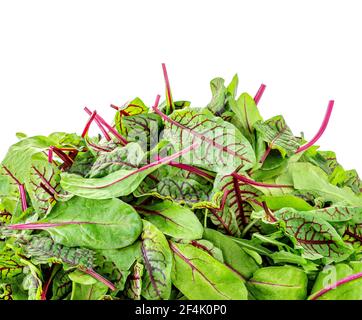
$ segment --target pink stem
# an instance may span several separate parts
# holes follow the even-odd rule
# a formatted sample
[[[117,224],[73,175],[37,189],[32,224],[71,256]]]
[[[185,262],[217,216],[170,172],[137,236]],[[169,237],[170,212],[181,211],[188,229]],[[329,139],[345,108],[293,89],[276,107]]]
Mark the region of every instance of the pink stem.
[[[35,222],[33,223],[15,224],[7,226],[8,229],[13,230],[43,230],[48,228],[52,228],[69,225],[76,225],[91,224],[91,222],[81,221],[65,221],[67,222],[51,223],[47,223]]]
[[[117,289],[116,288],[115,285],[96,272],[92,269],[88,268],[90,269],[80,269],[89,275],[96,279],[104,284],[113,291]]]
[[[193,166],[188,165],[173,161],[169,161],[168,165],[179,168],[183,170],[185,170],[195,174],[206,178],[210,180],[213,180],[214,178],[213,176],[207,173],[200,169]],[[158,156],[155,158],[158,160],[160,160],[165,159]]]
[[[274,222],[278,221],[277,220],[273,215],[267,205],[266,202],[262,202],[262,206],[267,216],[270,220],[270,221]]]
[[[50,147],[55,154],[63,161],[66,166],[71,166],[73,163],[73,159],[72,159],[65,153],[60,149],[55,147]]]
[[[125,145],[129,142],[122,136],[111,126],[100,116],[97,113],[96,117],[102,125],[104,125],[119,141],[124,145]],[[90,110],[86,107],[84,109],[89,115]]]
[[[51,146],[48,151],[48,162],[51,163],[53,162],[53,150]]]
[[[119,107],[114,105],[115,104],[110,104],[110,107],[116,110],[119,110]]]
[[[22,184],[18,185],[18,186],[20,194],[22,210],[23,212],[27,210],[28,207],[27,206],[26,196],[24,184]]]
[[[255,181],[248,178],[244,176],[241,176],[235,172],[231,174],[234,177],[243,182],[251,185],[263,187],[270,188],[290,188],[294,186],[290,185],[274,184],[272,184],[264,183]]]
[[[320,128],[316,135],[315,135],[311,141],[304,145],[299,148],[296,152],[297,153],[301,152],[307,149],[316,143],[320,137],[321,137],[325,130],[328,124],[329,120],[330,119],[334,104],[334,100],[330,100],[328,105],[326,113],[324,119]]]
[[[23,212],[27,210],[28,206],[27,207],[26,196],[25,188],[24,184],[20,183],[20,182],[11,172],[6,166],[2,165],[3,168],[6,172],[15,182],[18,187],[21,201],[22,210]]]
[[[163,74],[164,76],[166,86],[167,98],[168,101],[167,102],[171,109],[170,111],[173,111],[173,103],[172,98],[170,85],[169,80],[165,63],[162,63]]]
[[[262,84],[261,85],[256,94],[254,98],[254,100],[256,104],[257,106],[265,90],[266,86],[267,85]]]
[[[358,279],[362,277],[362,272],[360,272],[346,277],[339,280],[335,283],[326,287],[315,293],[310,297],[309,296],[309,300],[315,300],[317,299],[326,293],[339,286],[354,280]]]
[[[111,138],[106,130],[104,129],[103,125],[102,125],[96,115],[94,119],[98,127],[99,127],[107,141],[111,141]],[[87,108],[86,112],[91,115],[92,114],[87,112],[89,111],[90,112],[89,108],[88,110]]]
[[[97,114],[96,110],[94,110],[86,124],[86,125],[81,136],[84,138],[87,133],[88,133],[90,126],[94,119],[97,115]]]
[[[262,157],[260,161],[260,163],[264,163],[264,162],[269,154],[271,150],[271,146],[269,145]]]

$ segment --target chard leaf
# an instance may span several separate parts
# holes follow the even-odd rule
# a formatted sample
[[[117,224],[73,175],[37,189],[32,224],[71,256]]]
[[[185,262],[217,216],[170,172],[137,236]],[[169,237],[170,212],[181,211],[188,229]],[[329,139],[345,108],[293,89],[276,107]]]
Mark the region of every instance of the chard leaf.
[[[156,114],[153,113],[143,114],[123,117],[122,122],[123,129],[128,142],[135,142],[139,144],[142,150],[151,150],[158,144],[159,140],[159,136],[160,128],[162,128],[162,122],[160,117]]]
[[[126,135],[127,134],[127,130],[124,125],[124,121],[125,117],[130,116],[132,116],[144,114],[148,112],[148,108],[140,98],[137,97],[118,110],[115,116],[115,122],[116,128],[122,135]]]
[[[46,156],[42,153],[36,153],[32,158],[30,173],[25,179],[25,187],[30,197],[33,207],[40,216],[44,216],[58,200],[63,201],[72,196],[65,193],[60,186],[60,175],[61,171],[53,164],[49,163]]]
[[[218,175],[215,180],[214,185],[212,202],[215,204],[210,207],[211,215],[211,221],[216,225],[226,234],[234,236],[240,236],[241,232],[249,222],[250,216],[253,209],[248,201],[256,198],[262,194],[255,188],[240,181],[236,178],[232,176],[226,176]]]
[[[282,116],[276,116],[264,122],[259,121],[254,124],[255,129],[259,132],[259,136],[265,141],[269,144],[269,149],[277,149],[281,154],[283,158],[287,155],[288,156],[294,155],[300,145],[299,140],[295,137]]]
[[[66,271],[62,269],[55,274],[55,275],[52,282],[52,296],[51,300],[65,300],[67,296],[71,293],[72,287],[72,281],[69,277],[69,274],[73,271]]]
[[[232,173],[238,166],[242,170],[246,170],[252,168],[255,162],[255,155],[252,147],[249,142],[239,131],[236,127],[220,118],[215,118],[211,113],[206,110],[188,108],[176,111],[169,117],[162,113],[156,107],[154,111],[158,112],[165,122],[164,138],[172,143],[176,150],[180,150],[197,142],[198,146],[192,153],[183,155],[182,159],[182,163],[194,165],[204,168],[211,171],[227,174]]]
[[[201,202],[208,201],[209,199],[209,194],[212,188],[211,184],[209,183],[203,178],[185,171],[181,169],[170,166],[165,166],[158,169],[152,173],[152,177],[148,176],[140,185],[138,189],[133,194],[138,197],[149,195],[165,200],[170,200],[177,203],[192,206],[196,205]]]
[[[145,216],[145,219],[149,221],[165,234],[172,237],[180,239],[187,239],[192,240],[201,238],[203,233],[203,227],[193,212],[189,209],[168,201],[164,201],[151,205],[134,207],[141,214]]]
[[[103,250],[99,252],[96,261],[97,268],[96,266],[95,270],[101,274],[106,276],[111,282],[115,284],[117,290],[123,290],[128,276],[129,276],[131,267],[135,263],[136,259],[139,259],[141,254],[140,246],[140,242],[138,241],[133,244],[124,248],[119,249],[115,250]]]
[[[235,273],[223,264],[215,259],[207,253],[189,244],[177,244],[173,242],[169,242],[174,258],[174,262],[172,276],[172,282],[188,299],[193,300],[247,300],[247,292],[243,280]]]
[[[118,147],[110,152],[100,152],[96,160],[89,171],[86,177],[93,178],[100,178],[106,176],[111,173],[115,172],[121,169],[131,170],[137,168],[141,162],[144,154],[140,146],[136,143],[130,143],[123,147]]]
[[[254,297],[258,300],[304,300],[307,295],[307,285],[308,281],[307,276],[304,271],[298,268],[285,265],[287,266],[279,266],[267,267],[257,270],[249,281],[247,286]]]
[[[236,117],[240,124],[240,126],[237,126],[241,131],[242,134],[249,139],[253,145],[255,144],[254,129],[255,125],[258,121],[262,121],[262,118],[258,110],[258,108],[254,100],[250,95],[246,93],[242,93],[236,101],[236,102],[231,104],[231,109],[235,114]]]
[[[285,232],[291,239],[297,248],[302,248],[303,250],[302,256],[308,259],[314,260],[322,258],[326,263],[335,261],[336,262],[342,261],[351,255],[353,251],[351,247],[344,242],[332,225],[311,211],[299,212],[291,208],[285,208],[278,211],[274,212],[273,216],[285,222],[283,227]]]
[[[144,228],[141,237],[142,241],[141,242],[142,260],[145,267],[144,274],[142,280],[142,296],[148,300],[162,300],[170,298],[171,287],[172,254],[166,240],[165,236],[152,224],[147,221],[143,220]]]
[[[20,258],[15,252],[8,248],[6,248],[0,251],[0,283],[4,282],[6,283],[10,283],[14,282],[17,278],[22,277],[23,275],[24,264],[22,263]]]
[[[37,264],[52,263],[62,263],[69,266],[74,267],[80,267],[88,269],[93,267],[94,263],[94,252],[88,249],[83,248],[69,247],[55,243],[53,239],[43,236],[34,235],[23,245],[25,253],[32,258],[33,263]]]
[[[230,238],[224,235],[213,229],[205,228],[203,238],[210,241],[217,247],[221,250],[224,258],[224,264],[228,267],[240,277],[245,280],[251,277],[254,272],[259,268],[257,264],[254,259],[250,256]]]

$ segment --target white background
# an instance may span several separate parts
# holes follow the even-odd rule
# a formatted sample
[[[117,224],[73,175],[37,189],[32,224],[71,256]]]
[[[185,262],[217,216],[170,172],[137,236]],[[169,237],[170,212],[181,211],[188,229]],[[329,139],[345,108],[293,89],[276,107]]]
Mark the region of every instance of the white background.
[[[152,0],[140,1],[78,1],[0,0],[0,158],[4,156],[10,144],[16,142],[15,133],[21,131],[31,135],[63,131],[80,133],[88,117],[82,110],[85,104],[111,120],[113,115],[109,103],[121,104],[138,95],[150,106],[159,92],[165,96],[161,62],[167,63],[174,99],[190,99],[194,106],[205,106],[210,100],[209,80],[219,75],[229,81],[234,73],[238,73],[240,78],[239,93],[246,91],[253,95],[263,81],[268,86],[259,106],[265,119],[282,113],[295,134],[303,131],[307,139],[311,139],[321,124],[329,99],[335,99],[335,108],[329,126],[319,142],[322,148],[335,150],[340,161],[347,169],[356,168],[362,174],[361,128],[362,102],[361,92],[362,58],[361,34],[362,30],[361,1],[276,1],[212,1],[169,1]]]

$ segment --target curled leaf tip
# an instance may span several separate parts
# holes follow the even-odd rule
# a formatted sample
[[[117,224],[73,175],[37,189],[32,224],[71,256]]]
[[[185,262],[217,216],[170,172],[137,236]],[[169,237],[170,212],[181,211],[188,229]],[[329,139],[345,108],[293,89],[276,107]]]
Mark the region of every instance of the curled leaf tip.
[[[300,147],[296,152],[297,153],[304,151],[316,143],[322,135],[326,129],[332,113],[334,105],[334,100],[330,100],[328,104],[327,110],[324,118],[320,128],[315,136],[306,144]]]

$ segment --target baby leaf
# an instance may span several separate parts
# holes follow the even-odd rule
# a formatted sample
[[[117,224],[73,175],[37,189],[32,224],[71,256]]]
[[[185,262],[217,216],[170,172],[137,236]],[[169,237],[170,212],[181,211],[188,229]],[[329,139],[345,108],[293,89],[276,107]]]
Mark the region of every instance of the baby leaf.
[[[202,238],[203,228],[197,217],[195,215],[190,209],[181,206],[170,201],[164,201],[151,205],[134,207],[141,214],[145,216],[145,219],[149,221],[165,234],[175,238],[192,240]]]
[[[91,249],[118,249],[130,245],[137,239],[141,232],[142,228],[142,223],[138,214],[131,206],[116,198],[108,200],[93,200],[79,197],[75,197],[66,202],[58,202],[46,218],[35,223],[15,225],[9,226],[9,229],[35,229],[46,230],[50,234],[54,241],[69,247],[82,246]]]
[[[171,292],[171,280],[172,258],[172,254],[166,240],[165,236],[152,224],[144,220],[143,221],[143,231],[141,237],[142,241],[141,242],[142,260],[145,267],[144,274],[142,280],[142,296],[148,300],[153,300],[168,299]]]
[[[362,265],[360,261],[354,261],[349,264],[341,263],[334,265],[328,265],[319,273],[311,292],[311,296],[307,299],[314,300],[362,300]]]
[[[172,276],[172,282],[188,299],[205,300],[247,300],[247,292],[243,280],[226,266],[202,250],[195,247],[189,244],[177,244],[173,242],[169,242],[174,258],[174,262]]]
[[[247,286],[254,297],[258,300],[304,300],[307,295],[307,283],[308,281],[307,276],[303,270],[295,267],[284,265],[286,266],[281,266],[267,267],[257,270],[249,281]]]
[[[257,264],[253,258],[249,255],[230,238],[213,229],[205,228],[203,238],[210,241],[217,247],[222,251],[224,259],[224,264],[243,279],[247,279],[251,277],[254,272],[259,268]]]
[[[259,133],[260,137],[269,144],[269,148],[279,150],[282,156],[285,157],[285,155],[291,156],[296,152],[299,147],[299,140],[295,137],[282,116],[276,116],[264,122],[259,121],[254,124],[255,128]]]
[[[297,248],[303,248],[303,257],[313,260],[324,258],[324,260],[328,262],[333,261],[342,261],[352,254],[353,251],[351,247],[345,243],[335,229],[327,221],[315,214],[309,211],[303,212],[299,212],[291,208],[287,208],[274,212],[273,216],[285,222],[285,232],[291,239]]]

